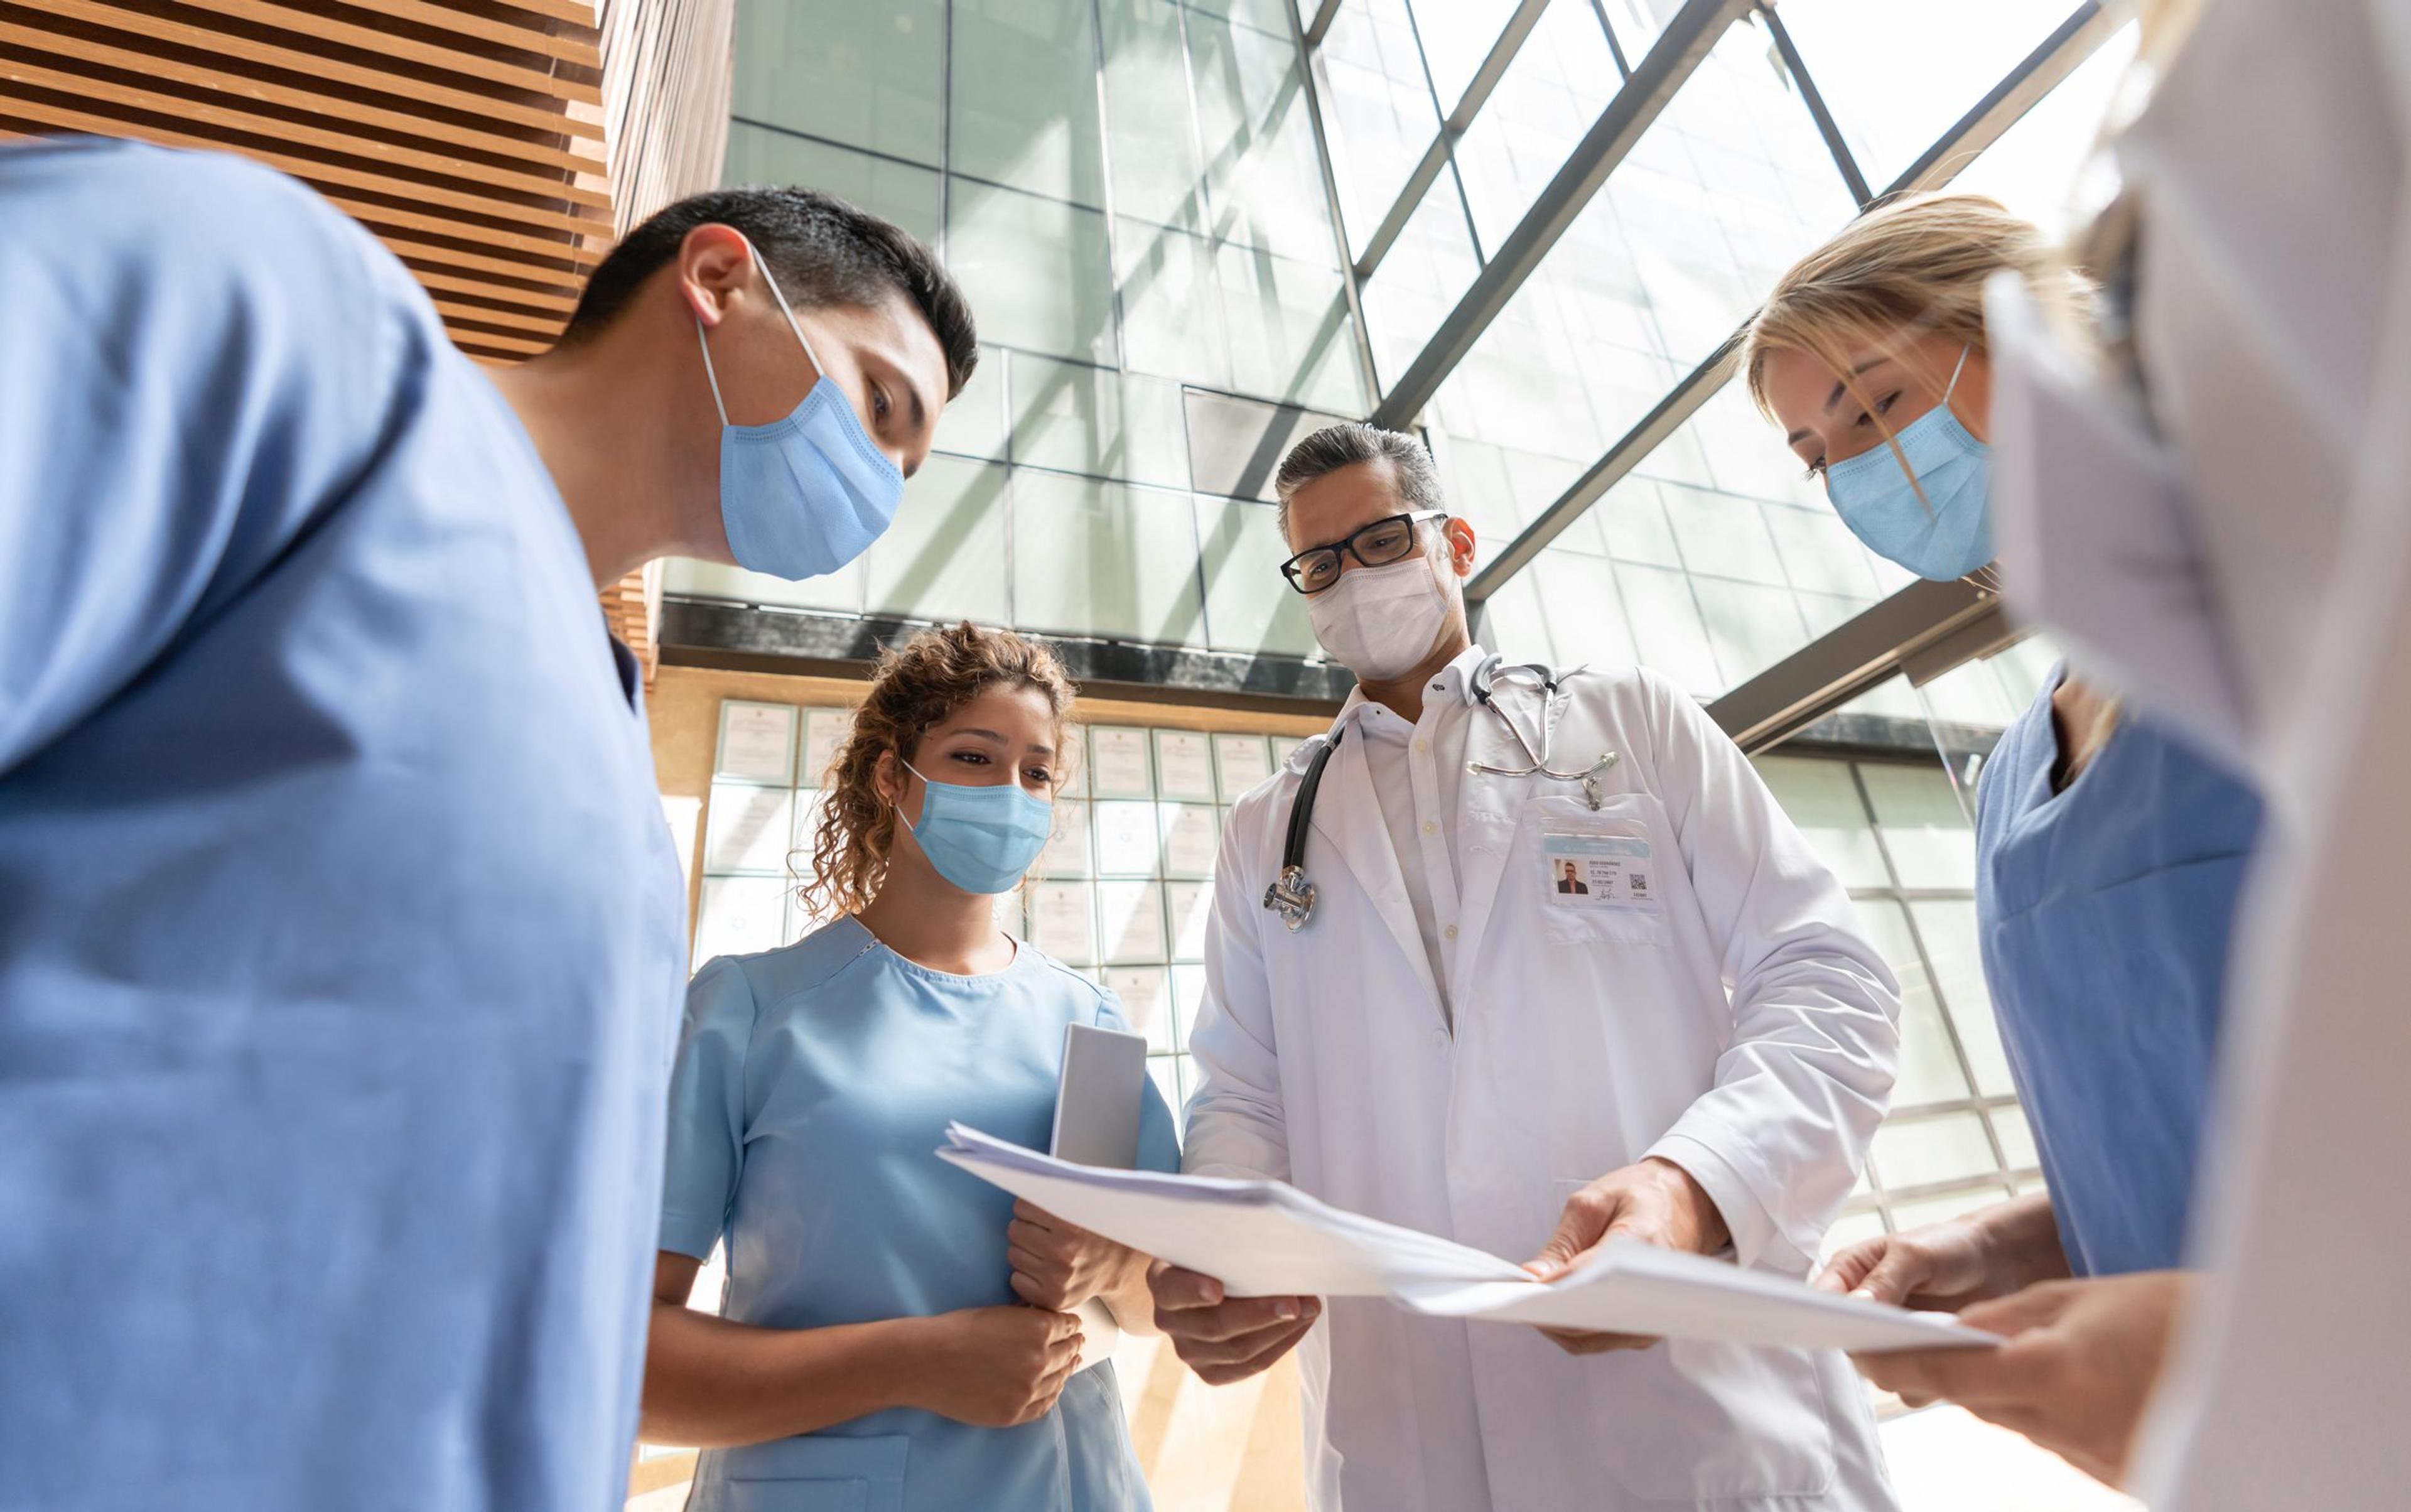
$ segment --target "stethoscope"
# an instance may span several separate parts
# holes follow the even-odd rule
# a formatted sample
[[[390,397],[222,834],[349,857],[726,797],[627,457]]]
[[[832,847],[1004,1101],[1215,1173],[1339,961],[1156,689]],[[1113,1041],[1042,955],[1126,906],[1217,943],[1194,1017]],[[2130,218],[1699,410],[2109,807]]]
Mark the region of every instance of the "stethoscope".
[[[1619,760],[1615,752],[1603,752],[1584,771],[1559,771],[1547,765],[1552,732],[1548,718],[1549,705],[1562,684],[1588,670],[1581,665],[1560,675],[1542,663],[1507,665],[1496,654],[1478,665],[1467,684],[1476,700],[1500,719],[1525,755],[1529,765],[1519,770],[1467,760],[1467,772],[1517,779],[1536,775],[1554,780],[1581,783],[1587,806],[1596,813],[1603,804],[1597,778]],[[1318,892],[1305,875],[1303,861],[1312,812],[1325,766],[1347,732],[1343,730],[1314,751],[1292,805],[1279,873],[1266,889],[1262,904],[1280,917],[1290,932],[1295,932],[1310,918]],[[1538,749],[1508,711],[1496,700],[1494,690],[1502,680],[1527,679],[1541,689],[1541,738]]]

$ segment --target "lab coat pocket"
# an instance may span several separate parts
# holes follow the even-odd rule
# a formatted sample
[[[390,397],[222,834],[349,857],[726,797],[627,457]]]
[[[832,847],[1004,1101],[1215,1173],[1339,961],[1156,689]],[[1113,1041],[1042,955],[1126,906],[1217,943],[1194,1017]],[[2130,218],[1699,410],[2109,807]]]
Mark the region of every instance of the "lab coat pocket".
[[[1647,813],[1654,804],[1643,794],[1610,797],[1596,812],[1579,799],[1547,798],[1527,801],[1509,865],[1535,895],[1548,939],[1565,944],[1607,944],[1660,947],[1667,945],[1666,884],[1661,869],[1675,859],[1664,830]]]
[[[911,1438],[901,1434],[873,1436],[806,1435],[726,1452],[719,1476],[704,1478],[689,1512],[902,1512]]]

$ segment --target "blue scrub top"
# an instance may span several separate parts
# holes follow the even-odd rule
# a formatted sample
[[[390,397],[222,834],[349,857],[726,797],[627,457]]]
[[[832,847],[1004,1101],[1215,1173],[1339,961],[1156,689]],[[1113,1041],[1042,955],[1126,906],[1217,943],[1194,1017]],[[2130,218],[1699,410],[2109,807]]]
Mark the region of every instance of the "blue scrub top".
[[[619,1505],[632,1440],[659,1205],[663,1110],[683,973],[683,891],[656,793],[635,662],[607,639],[578,537],[527,436],[490,382],[453,347],[416,282],[360,228],[294,181],[237,158],[86,140],[0,149],[0,1504],[31,1508],[589,1512]]]
[[[2053,793],[2050,775],[2059,754],[2050,707],[2058,674],[1997,745],[1980,780],[1977,902],[1983,965],[2007,1050],[2038,1147],[2065,1252],[2079,1276],[2169,1268],[2182,1263],[2203,1115],[2213,1072],[2234,906],[2260,822],[2260,802],[2251,790],[2144,718],[2124,712],[2115,732],[2064,792]]]
[[[701,1258],[724,1238],[728,1281],[722,1315],[757,1327],[800,1329],[1013,1303],[1006,1238],[1014,1197],[936,1157],[952,1120],[1032,1149],[1048,1148],[1067,1024],[1128,1028],[1112,995],[1024,944],[1003,972],[965,977],[906,961],[848,917],[782,950],[712,961],[693,981],[674,1077],[661,1248]],[[1131,1449],[1111,1363],[1077,1373],[1045,1418],[1010,1429],[977,1428],[913,1408],[881,1412],[810,1435],[702,1454],[689,1512],[815,1512],[840,1506],[870,1512],[1142,1512],[1151,1505]],[[1172,1114],[1150,1079],[1144,1089],[1139,1167],[1176,1171],[1179,1158]]]

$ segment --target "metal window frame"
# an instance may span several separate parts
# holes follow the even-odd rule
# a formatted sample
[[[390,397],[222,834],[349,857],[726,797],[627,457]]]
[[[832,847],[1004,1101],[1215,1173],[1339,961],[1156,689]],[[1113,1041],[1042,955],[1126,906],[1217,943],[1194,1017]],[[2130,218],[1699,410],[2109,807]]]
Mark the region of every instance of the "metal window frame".
[[[1749,9],[1753,0],[1688,0],[1531,206],[1369,418],[1374,426],[1402,430],[1415,421],[1437,390],[1550,251],[1732,22]]]

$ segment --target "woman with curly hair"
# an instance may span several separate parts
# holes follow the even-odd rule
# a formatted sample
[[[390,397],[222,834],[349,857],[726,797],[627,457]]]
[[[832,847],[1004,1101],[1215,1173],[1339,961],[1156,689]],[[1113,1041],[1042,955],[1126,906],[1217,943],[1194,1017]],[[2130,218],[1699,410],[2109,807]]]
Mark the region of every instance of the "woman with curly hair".
[[[704,1446],[690,1512],[915,1512],[1004,1507],[1084,1512],[1148,1507],[1109,1362],[1080,1369],[1079,1307],[1098,1299],[1122,1327],[1153,1332],[1143,1256],[1054,1219],[936,1158],[950,1120],[1040,1149],[1049,1135],[1067,1024],[1127,1027],[1110,994],[998,928],[995,896],[1016,888],[1047,839],[1074,690],[1053,653],[1036,640],[966,625],[924,632],[884,658],[831,772],[803,897],[828,923],[782,949],[711,961],[693,980],[672,1085],[671,1135],[643,1411],[645,1438]],[[1139,1164],[1165,1171],[1179,1165],[1169,1108],[1147,1083]],[[729,1283],[717,1318],[685,1307],[700,1260],[724,1242]]]

